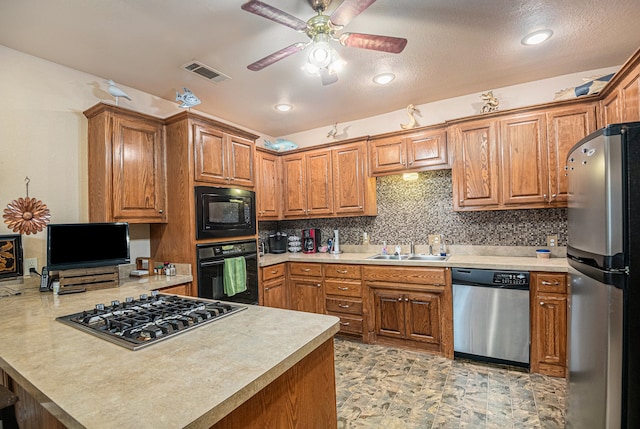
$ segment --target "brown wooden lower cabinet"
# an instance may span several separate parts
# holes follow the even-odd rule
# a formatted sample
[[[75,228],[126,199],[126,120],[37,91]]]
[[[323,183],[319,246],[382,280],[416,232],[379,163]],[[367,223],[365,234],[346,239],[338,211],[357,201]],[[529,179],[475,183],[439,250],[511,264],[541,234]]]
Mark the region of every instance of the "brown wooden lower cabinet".
[[[378,343],[427,350],[453,359],[453,330],[451,280],[449,268],[419,268],[380,266],[368,266],[363,269],[366,290],[365,295],[365,312],[366,324],[365,342]]]
[[[282,263],[271,266],[261,268],[260,274],[260,303],[265,306],[279,308],[288,308],[288,303],[286,289],[286,263]]]
[[[191,296],[191,282],[187,283],[168,287],[162,288],[158,290],[160,293],[180,295]]]
[[[307,263],[296,263],[288,264],[289,284],[289,308],[293,310],[324,314],[324,297],[322,272],[322,268],[321,264]]]
[[[532,272],[531,277],[531,368],[531,372],[560,377],[566,377],[567,359],[567,275],[563,273],[552,273]]]

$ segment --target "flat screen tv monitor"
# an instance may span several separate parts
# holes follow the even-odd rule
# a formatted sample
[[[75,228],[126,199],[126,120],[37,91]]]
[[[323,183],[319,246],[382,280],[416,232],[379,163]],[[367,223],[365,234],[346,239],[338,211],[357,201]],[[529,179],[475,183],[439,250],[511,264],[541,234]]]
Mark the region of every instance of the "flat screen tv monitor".
[[[53,270],[107,266],[130,263],[130,248],[129,227],[128,223],[79,223],[77,224],[48,224],[47,229],[47,269]]]

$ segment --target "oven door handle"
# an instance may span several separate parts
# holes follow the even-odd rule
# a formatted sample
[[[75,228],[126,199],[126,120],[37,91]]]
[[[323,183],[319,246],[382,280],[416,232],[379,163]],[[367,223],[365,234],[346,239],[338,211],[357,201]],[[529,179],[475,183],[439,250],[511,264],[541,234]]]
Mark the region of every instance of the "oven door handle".
[[[224,260],[220,260],[218,261],[200,262],[200,267],[207,267],[220,265],[224,264]]]

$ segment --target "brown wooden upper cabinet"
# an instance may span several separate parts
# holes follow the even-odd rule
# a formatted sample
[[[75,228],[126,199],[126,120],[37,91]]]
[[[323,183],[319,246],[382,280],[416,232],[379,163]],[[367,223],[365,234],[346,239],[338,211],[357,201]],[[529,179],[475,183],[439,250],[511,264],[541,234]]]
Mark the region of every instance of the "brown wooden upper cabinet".
[[[455,210],[485,210],[557,207],[566,207],[567,195],[567,184],[565,174],[566,157],[570,148],[589,133],[595,131],[596,123],[595,103],[576,103],[568,105],[461,123],[451,127],[451,137],[454,142],[454,162],[453,173]]]
[[[193,123],[194,159],[194,181],[231,186],[254,187],[254,141],[230,134],[204,122],[197,121]]]
[[[640,56],[635,56],[619,70],[607,87],[603,92],[604,97],[600,102],[600,128],[608,124],[635,121],[640,121]]]
[[[256,182],[257,210],[257,216],[259,220],[277,220],[280,218],[282,209],[282,200],[281,163],[281,158],[277,155],[260,151],[256,151],[258,178]]]
[[[166,202],[166,182],[165,145],[162,120],[115,106],[100,103],[84,112],[88,122],[89,201],[89,221],[94,222],[165,223],[167,219]]]
[[[330,215],[333,213],[332,182],[332,164],[331,149],[322,149],[283,156],[283,173],[285,194],[283,213],[284,217],[300,217]]]
[[[390,133],[373,137],[369,142],[370,160],[370,173],[375,176],[393,174],[408,171],[420,171],[434,169],[444,169],[450,167],[447,147],[446,128],[441,127],[418,131],[414,130]]]
[[[302,151],[282,156],[283,198],[283,218],[329,217],[367,215],[377,214],[375,179],[366,175],[366,148],[365,141],[361,140],[320,149]]]

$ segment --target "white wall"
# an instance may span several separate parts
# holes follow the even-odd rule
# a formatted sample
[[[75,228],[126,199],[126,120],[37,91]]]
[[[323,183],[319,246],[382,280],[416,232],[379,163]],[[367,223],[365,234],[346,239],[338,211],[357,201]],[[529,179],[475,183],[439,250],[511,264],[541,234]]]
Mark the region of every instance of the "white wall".
[[[100,101],[115,104],[114,98],[106,92],[105,77],[94,76],[25,54],[0,45],[0,152],[0,210],[4,210],[10,202],[26,195],[25,176],[30,177],[29,196],[40,200],[47,205],[51,214],[51,223],[86,222],[88,217],[87,121],[82,112]],[[161,117],[166,117],[181,111],[177,104],[125,86],[119,85],[132,98],[131,102],[120,98],[119,104],[130,109]],[[24,258],[37,257],[39,266],[44,265],[46,256],[46,231],[32,235],[23,235]],[[149,227],[145,225],[131,225],[131,252],[132,260],[139,256],[150,256]],[[0,222],[0,234],[14,234],[4,222]],[[223,122],[229,122],[209,115],[205,115]]]
[[[563,89],[583,84],[583,78],[587,79],[616,72],[620,66],[606,68],[572,74],[508,87],[493,89],[493,94],[500,101],[499,110],[503,110],[534,105],[553,101],[555,93]],[[420,111],[415,116],[419,126],[426,126],[441,123],[445,121],[479,114],[483,103],[479,93],[414,106]],[[400,124],[406,124],[410,121],[406,110],[402,109],[376,116],[350,122],[339,123],[337,128],[340,135],[347,128],[347,135],[341,136],[340,140],[401,130]],[[323,127],[284,136],[282,137],[297,143],[300,148],[335,141],[327,137],[327,133],[334,126],[331,124]]]

